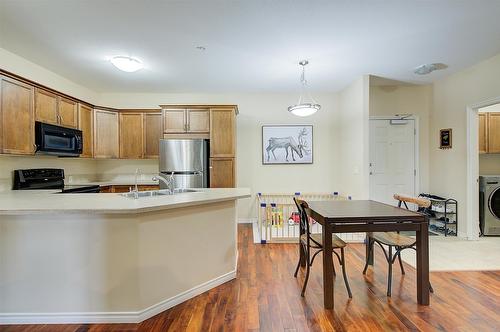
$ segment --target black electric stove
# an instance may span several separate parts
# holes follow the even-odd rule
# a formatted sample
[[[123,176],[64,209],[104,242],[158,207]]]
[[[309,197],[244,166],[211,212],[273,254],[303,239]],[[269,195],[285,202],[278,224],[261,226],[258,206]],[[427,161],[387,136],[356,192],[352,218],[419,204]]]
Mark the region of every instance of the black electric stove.
[[[99,193],[101,188],[97,185],[89,185],[85,186],[71,185],[64,185],[64,169],[46,168],[42,169],[32,169],[14,170],[14,177],[13,190],[32,190],[55,189],[61,189],[61,193]]]

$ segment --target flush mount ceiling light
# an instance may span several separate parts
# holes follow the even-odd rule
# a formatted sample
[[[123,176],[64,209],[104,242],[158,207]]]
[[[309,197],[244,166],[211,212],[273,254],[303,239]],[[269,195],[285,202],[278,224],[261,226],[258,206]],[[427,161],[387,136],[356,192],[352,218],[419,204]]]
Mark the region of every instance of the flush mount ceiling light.
[[[298,63],[302,68],[302,72],[300,80],[301,82],[301,91],[299,99],[297,104],[288,107],[288,111],[294,115],[304,117],[309,116],[317,112],[322,107],[318,104],[317,104],[311,96],[307,88],[307,82],[305,78],[305,66],[309,63],[308,60],[303,60]]]
[[[115,67],[122,71],[127,72],[134,72],[139,70],[143,68],[143,65],[141,61],[135,58],[134,58],[127,56],[114,56],[110,61]]]
[[[414,69],[414,73],[420,75],[426,75],[436,70],[439,70],[446,69],[448,66],[442,63],[433,63],[429,64],[424,64],[419,66]]]

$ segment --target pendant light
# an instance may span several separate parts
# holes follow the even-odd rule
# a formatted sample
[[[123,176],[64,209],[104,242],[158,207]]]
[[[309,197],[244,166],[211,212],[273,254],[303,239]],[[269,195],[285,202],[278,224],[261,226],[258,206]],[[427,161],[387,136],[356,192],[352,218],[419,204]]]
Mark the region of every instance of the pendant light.
[[[294,115],[304,117],[309,116],[317,112],[322,107],[318,104],[317,104],[311,96],[307,88],[307,82],[305,78],[305,66],[309,63],[308,60],[303,60],[298,63],[302,68],[302,72],[300,82],[301,80],[301,91],[299,99],[297,104],[288,107],[288,111]]]

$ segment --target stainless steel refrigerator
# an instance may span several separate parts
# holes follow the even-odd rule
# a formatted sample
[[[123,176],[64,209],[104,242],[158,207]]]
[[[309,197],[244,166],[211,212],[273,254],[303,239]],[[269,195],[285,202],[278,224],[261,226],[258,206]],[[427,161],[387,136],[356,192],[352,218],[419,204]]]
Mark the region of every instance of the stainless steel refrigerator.
[[[159,168],[161,175],[167,179],[174,172],[174,183],[176,188],[204,188],[208,187],[208,176],[209,151],[208,140],[204,139],[160,139],[160,155],[159,159],[160,163]],[[160,180],[160,186],[162,189],[166,188],[164,183]]]

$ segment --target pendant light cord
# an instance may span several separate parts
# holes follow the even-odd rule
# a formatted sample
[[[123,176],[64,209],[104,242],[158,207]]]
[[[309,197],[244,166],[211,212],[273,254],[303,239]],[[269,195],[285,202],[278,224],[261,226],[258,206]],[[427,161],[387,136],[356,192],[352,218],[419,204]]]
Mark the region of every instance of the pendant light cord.
[[[307,88],[307,81],[305,78],[305,66],[307,65],[307,61],[306,63],[300,63],[300,64],[302,67],[302,71],[300,80],[301,82],[301,90],[302,90],[300,94],[298,103],[299,105],[302,104],[303,95],[305,91],[305,93],[309,99],[310,101],[311,99],[312,104],[317,104],[316,102],[311,95],[308,89]]]

